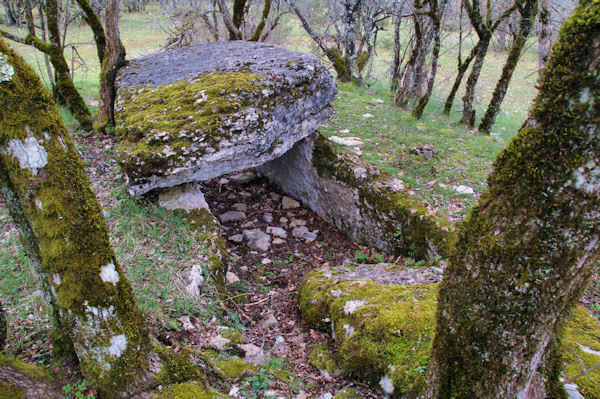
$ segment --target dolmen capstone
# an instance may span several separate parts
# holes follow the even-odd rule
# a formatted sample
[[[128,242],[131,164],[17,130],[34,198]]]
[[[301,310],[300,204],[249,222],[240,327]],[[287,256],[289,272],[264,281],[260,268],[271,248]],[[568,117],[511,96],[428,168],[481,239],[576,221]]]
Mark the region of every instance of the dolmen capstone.
[[[333,116],[331,104],[337,93],[335,80],[315,56],[261,43],[234,41],[212,43],[165,51],[132,61],[118,74],[115,110],[118,160],[129,181],[129,190],[132,195],[141,195],[151,190],[192,184],[193,195],[203,207],[207,207],[195,182],[208,180],[229,173],[254,167],[290,195],[301,200],[322,217],[355,240],[394,254],[424,258],[447,257],[455,237],[452,224],[437,210],[419,199],[399,180],[341,149],[315,130]]]
[[[130,194],[141,195],[155,188],[168,187],[194,181],[204,181],[224,174],[257,166],[279,157],[292,148],[297,141],[312,134],[319,125],[329,120],[333,113],[330,104],[337,94],[335,80],[315,56],[291,51],[272,45],[250,42],[233,41],[211,43],[165,51],[132,61],[119,74],[117,80],[118,91],[115,106],[117,145],[117,159],[129,179]]]

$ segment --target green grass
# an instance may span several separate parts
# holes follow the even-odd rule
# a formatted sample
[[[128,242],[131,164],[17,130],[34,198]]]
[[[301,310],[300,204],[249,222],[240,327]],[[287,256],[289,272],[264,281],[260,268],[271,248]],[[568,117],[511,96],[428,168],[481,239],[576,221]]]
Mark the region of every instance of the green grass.
[[[320,130],[327,136],[356,136],[362,138],[365,143],[365,151],[361,158],[366,159],[406,182],[415,193],[438,207],[447,214],[457,220],[473,202],[473,197],[456,193],[452,190],[452,186],[465,185],[473,187],[476,191],[481,192],[486,188],[485,180],[491,168],[491,163],[498,153],[516,132],[508,129],[499,134],[497,138],[476,134],[455,122],[452,118],[441,115],[441,111],[429,110],[421,120],[415,120],[404,110],[393,107],[387,91],[383,88],[374,86],[370,89],[344,84],[338,84],[339,94],[334,104],[336,112],[331,122]],[[428,160],[409,151],[414,147],[418,147],[426,145],[438,151],[436,156]],[[375,98],[383,99],[386,104],[378,104],[371,100]],[[365,113],[373,114],[373,118],[363,117]]]
[[[185,290],[186,281],[184,271],[199,263],[206,272],[205,261],[206,250],[200,245],[195,232],[191,230],[187,221],[161,208],[144,201],[137,200],[131,197],[123,190],[113,192],[112,197],[116,199],[115,204],[108,210],[107,221],[112,227],[110,232],[111,242],[121,265],[132,284],[138,305],[143,311],[153,315],[167,315],[174,318],[184,315],[188,315],[210,319],[214,314],[215,309],[212,303],[216,302],[216,293],[210,275],[206,273],[201,298],[197,299],[189,296]]]

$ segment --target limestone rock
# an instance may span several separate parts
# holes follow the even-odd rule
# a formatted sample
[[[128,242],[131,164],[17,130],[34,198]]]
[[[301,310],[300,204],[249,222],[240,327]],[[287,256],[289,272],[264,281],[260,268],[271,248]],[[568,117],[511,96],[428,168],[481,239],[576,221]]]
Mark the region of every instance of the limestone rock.
[[[455,186],[454,185],[453,190],[460,194],[474,195],[475,193],[473,189],[473,188],[467,186],[461,185],[457,186]]]
[[[201,190],[199,184],[195,183],[191,183],[170,188],[163,191],[159,194],[159,200],[158,198],[159,205],[169,210],[179,209],[183,209],[187,211],[194,209],[204,209],[209,210],[209,207]]]
[[[220,215],[219,214],[219,218],[222,223],[225,223],[234,221],[238,221],[246,219],[246,216],[244,212],[240,211],[230,211]]]
[[[305,226],[299,226],[301,227],[297,227],[292,230],[292,235],[297,238],[312,242],[316,239],[318,233],[309,231],[309,229]]]
[[[437,155],[439,151],[427,145],[421,145],[423,146],[415,147],[411,148],[410,153],[420,156],[426,159],[430,159]]]
[[[282,238],[287,238],[287,234],[286,232],[283,228],[277,227],[267,227],[266,231],[270,234],[277,237]]]
[[[225,350],[227,345],[231,342],[229,339],[225,338],[220,335],[211,338],[209,342],[209,346],[214,349],[219,351],[223,351]]]
[[[264,365],[265,361],[264,352],[261,348],[253,344],[246,344],[237,346],[245,353],[244,361],[251,363],[255,365],[260,366]]]
[[[321,124],[332,117],[331,103],[337,92],[334,79],[315,56],[291,51],[268,44],[237,41],[210,43],[165,51],[131,61],[128,66],[120,71],[117,80],[117,96],[115,108],[118,162],[128,177],[131,194],[139,195],[158,187],[168,187],[187,182],[207,180],[223,174],[257,166],[283,155],[299,140],[310,135]]]
[[[265,177],[282,187],[285,192],[301,200],[316,213],[355,240],[390,253],[406,255],[412,253],[419,259],[448,255],[456,237],[452,223],[440,212],[425,202],[415,197],[402,182],[370,164],[352,155],[339,150],[318,132],[314,135],[299,142],[285,155],[258,168]]]
[[[350,151],[358,156],[362,155],[364,143],[359,137],[346,137],[330,136],[329,140],[341,145],[345,146]]]
[[[239,184],[246,184],[251,182],[256,179],[257,175],[251,172],[244,172],[242,173],[236,174],[229,176],[229,180],[234,183]]]
[[[259,229],[253,229],[251,230],[243,230],[242,233],[244,237],[248,240],[248,245],[250,248],[262,251],[267,251],[270,247],[270,243],[271,239],[270,235],[265,233]]]
[[[226,280],[228,283],[229,284],[233,284],[241,280],[239,278],[236,274],[232,273],[234,272],[229,272],[229,270],[226,274]]]
[[[299,207],[300,206],[299,202],[287,196],[284,196],[282,200],[282,209],[294,209]]]

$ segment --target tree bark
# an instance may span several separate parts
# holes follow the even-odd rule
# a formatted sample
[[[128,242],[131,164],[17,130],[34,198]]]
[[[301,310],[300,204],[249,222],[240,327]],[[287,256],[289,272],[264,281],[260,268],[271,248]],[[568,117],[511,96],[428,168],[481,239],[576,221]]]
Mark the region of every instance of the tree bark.
[[[434,37],[434,44],[432,52],[431,69],[426,90],[423,96],[419,98],[412,113],[412,116],[419,120],[422,116],[425,108],[431,96],[437,73],[438,61],[441,42],[441,20],[446,1],[442,1],[440,5],[437,0],[429,0],[430,8],[430,17],[432,21],[432,30]]]
[[[97,54],[99,61],[100,65],[102,65],[104,59],[105,53],[107,46],[106,40],[107,40],[104,28],[100,19],[87,0],[76,0],[78,4],[84,12],[86,21],[93,33],[96,46]]]
[[[4,314],[4,310],[1,301],[0,304],[0,350],[1,352],[4,348],[6,340],[7,332],[7,324],[6,319]]]
[[[475,93],[475,88],[483,67],[483,64],[489,48],[491,38],[491,34],[481,37],[479,42],[477,52],[470,75],[468,77],[463,98],[463,107],[462,116],[460,122],[470,127],[473,127],[475,122],[475,112],[473,108],[473,105]]]
[[[561,323],[579,298],[591,275],[600,249],[600,219],[597,215],[600,204],[600,133],[599,125],[600,105],[595,99],[600,91],[600,0],[583,0],[574,15],[566,22],[554,47],[540,84],[540,90],[532,108],[528,122],[522,127],[518,135],[498,157],[488,181],[489,189],[459,227],[459,239],[455,252],[451,257],[439,293],[436,336],[434,340],[426,398],[543,398],[564,393],[559,380],[555,346],[559,342]]]
[[[111,393],[135,392],[148,367],[151,343],[140,312],[136,306],[131,287],[121,270],[109,242],[106,224],[76,150],[53,104],[51,97],[31,68],[0,38],[0,52],[6,55],[15,72],[11,81],[0,83],[0,118],[3,122],[0,131],[0,191],[19,230],[22,242],[43,281],[42,291],[50,303],[59,323],[60,332],[65,336],[79,358],[82,374],[94,385]]]
[[[551,50],[552,42],[551,10],[549,0],[540,0],[539,7],[540,15],[539,13],[540,28],[538,40],[538,72],[540,77],[541,77],[549,56]]]
[[[515,39],[500,78],[496,86],[485,114],[479,127],[479,131],[485,133],[489,133],[500,110],[501,105],[508,89],[508,87],[532,27],[537,13],[537,0],[525,0],[521,10],[520,11],[521,17],[519,25],[519,31]]]
[[[95,130],[105,132],[109,129],[115,127],[114,112],[114,104],[116,96],[116,90],[115,81],[118,70],[126,64],[125,59],[126,51],[120,39],[118,23],[119,0],[109,0],[105,14],[106,39],[106,46],[104,59],[101,65],[100,82],[99,103],[98,112],[95,123]]]

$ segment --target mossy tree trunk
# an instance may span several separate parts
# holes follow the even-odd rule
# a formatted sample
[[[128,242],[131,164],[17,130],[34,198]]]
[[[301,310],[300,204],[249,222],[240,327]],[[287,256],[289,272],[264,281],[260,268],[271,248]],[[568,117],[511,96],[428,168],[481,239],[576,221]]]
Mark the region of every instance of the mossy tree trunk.
[[[118,70],[126,64],[125,59],[126,51],[120,39],[118,23],[119,0],[109,0],[107,6],[105,14],[106,40],[106,48],[104,52],[105,55],[101,65],[100,81],[99,102],[98,112],[95,123],[95,130],[104,132],[115,126],[114,113],[114,104],[116,96],[116,88],[115,81]]]
[[[45,9],[47,20],[47,25],[49,36],[49,42],[45,42],[30,33],[25,39],[26,43],[33,46],[40,51],[48,55],[55,71],[55,84],[57,90],[64,101],[84,130],[88,131],[92,131],[92,116],[83,99],[77,90],[71,78],[69,67],[64,57],[58,24],[58,5],[56,0],[47,0]]]
[[[110,245],[105,221],[75,148],[54,106],[50,93],[44,88],[33,70],[0,39],[0,52],[6,55],[15,72],[11,80],[0,84],[0,191],[19,230],[21,239],[43,281],[43,291],[53,308],[61,333],[65,336],[63,347],[73,347],[79,360],[82,373],[92,384],[107,392],[135,392],[134,385],[144,380],[151,344],[140,313],[135,304],[131,287],[121,270]]]
[[[430,379],[426,398],[531,398],[560,397],[556,351],[562,322],[585,288],[598,257],[600,236],[600,132],[598,128],[600,112],[600,8],[600,0],[585,0],[563,27],[540,82],[540,91],[531,110],[529,119],[517,136],[498,157],[488,181],[489,189],[459,227],[459,240],[442,282],[438,302],[437,327],[430,365]]]
[[[514,40],[506,62],[503,68],[501,76],[496,86],[486,112],[483,117],[479,129],[480,132],[489,133],[500,110],[501,105],[508,89],[508,87],[532,27],[537,13],[537,6],[538,0],[526,0],[518,4],[518,8],[520,16],[519,29],[518,33]]]

